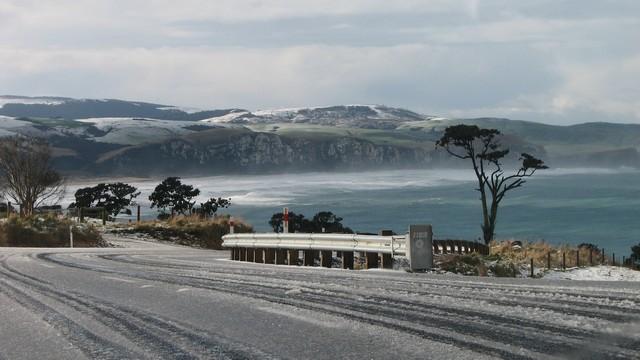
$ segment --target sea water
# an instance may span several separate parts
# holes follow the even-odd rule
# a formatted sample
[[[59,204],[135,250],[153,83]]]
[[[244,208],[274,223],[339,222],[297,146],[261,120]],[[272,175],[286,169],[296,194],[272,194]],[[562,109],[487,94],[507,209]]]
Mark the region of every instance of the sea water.
[[[475,240],[481,237],[481,206],[473,172],[469,170],[402,170],[347,173],[316,173],[244,176],[215,176],[182,179],[184,183],[191,184],[201,190],[200,202],[210,197],[231,197],[232,207],[219,211],[246,220],[259,232],[271,231],[268,221],[272,215],[286,207],[309,218],[319,211],[330,211],[343,218],[343,223],[356,231],[375,233],[382,229],[389,229],[399,233],[406,232],[410,224],[432,224],[437,239],[462,239]],[[538,172],[520,188],[508,192],[499,209],[496,233],[497,239],[513,239],[535,241],[543,240],[555,244],[569,244],[592,243],[605,248],[607,253],[615,252],[617,256],[628,255],[632,245],[640,243],[640,172],[628,169],[555,169]],[[128,181],[142,191],[137,201],[143,208],[143,218],[154,218],[158,213],[149,207],[148,196],[161,179]],[[68,205],[76,188],[92,185],[93,181],[70,186],[63,205]]]

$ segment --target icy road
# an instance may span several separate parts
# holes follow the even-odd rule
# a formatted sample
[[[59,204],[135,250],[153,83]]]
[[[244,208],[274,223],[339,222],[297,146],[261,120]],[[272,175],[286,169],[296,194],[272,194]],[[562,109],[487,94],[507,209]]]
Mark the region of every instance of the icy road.
[[[121,248],[97,249],[0,249],[0,359],[55,359],[196,358],[389,359],[573,358],[577,359],[640,358],[640,283],[469,278],[387,271],[352,271],[252,264],[228,261],[228,252],[199,250],[120,239]]]

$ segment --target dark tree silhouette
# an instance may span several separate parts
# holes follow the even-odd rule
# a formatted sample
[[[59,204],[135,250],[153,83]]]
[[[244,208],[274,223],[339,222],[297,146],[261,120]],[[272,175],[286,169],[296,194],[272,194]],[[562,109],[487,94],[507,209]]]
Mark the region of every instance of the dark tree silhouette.
[[[457,158],[470,160],[478,182],[478,187],[481,197],[483,219],[482,230],[485,243],[488,244],[494,236],[499,205],[507,192],[522,186],[525,182],[525,178],[533,175],[537,170],[548,168],[543,161],[523,152],[520,157],[521,166],[514,174],[506,175],[501,161],[508,155],[509,149],[503,148],[499,141],[500,132],[495,129],[484,129],[474,125],[464,125],[447,126],[441,139],[437,141],[436,146],[443,148],[451,155]]]
[[[93,187],[89,187],[78,189],[75,194],[75,202],[71,207],[103,207],[110,214],[115,217],[126,207],[132,205],[133,201],[140,193],[135,186],[119,182],[117,183],[101,183]]]
[[[303,214],[297,214],[293,212],[289,212],[289,232],[312,233],[319,233],[323,232],[332,233],[353,233],[352,229],[344,226],[341,222],[343,219],[330,212],[324,211],[323,212],[319,212],[310,220],[306,218]],[[270,219],[269,224],[275,232],[283,232],[283,221],[284,217],[283,213],[275,213]]]
[[[196,210],[204,217],[208,217],[216,213],[219,208],[228,208],[231,204],[231,198],[223,198],[219,197],[217,198],[211,198],[204,203],[200,203],[200,207]]]
[[[312,223],[301,214],[297,214],[294,212],[289,212],[289,232],[293,233],[298,232],[306,233],[311,232],[313,228]],[[284,214],[280,212],[280,213],[274,213],[269,221],[269,224],[276,233],[280,233],[283,232]]]
[[[45,203],[59,201],[65,191],[63,177],[51,166],[51,150],[46,140],[38,138],[16,136],[0,139],[0,185],[3,195],[21,205],[22,215],[31,216],[35,208]]]
[[[323,211],[315,214],[312,220],[315,232],[321,232],[334,233],[354,233],[350,228],[346,227],[341,223],[343,218],[337,216],[331,212]]]
[[[169,210],[183,215],[194,207],[195,201],[191,201],[192,199],[200,194],[200,190],[193,187],[194,186],[182,184],[179,177],[168,177],[157,186],[149,197],[151,204],[151,208],[157,207],[163,211]]]

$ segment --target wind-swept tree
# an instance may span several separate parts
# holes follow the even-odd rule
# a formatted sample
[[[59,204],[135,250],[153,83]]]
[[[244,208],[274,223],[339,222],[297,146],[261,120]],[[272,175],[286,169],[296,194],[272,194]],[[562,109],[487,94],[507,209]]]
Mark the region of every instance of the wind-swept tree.
[[[537,170],[549,168],[542,161],[526,153],[520,154],[521,167],[514,173],[506,176],[502,161],[509,154],[509,149],[502,147],[499,140],[501,133],[495,129],[484,129],[474,125],[467,125],[463,124],[447,127],[441,139],[437,141],[436,146],[443,148],[451,155],[457,158],[470,161],[477,179],[478,185],[477,189],[480,193],[482,207],[483,221],[482,228],[484,241],[487,245],[494,237],[499,205],[508,191],[521,187],[525,182],[525,178],[532,176]]]
[[[219,197],[217,198],[211,198],[204,203],[200,203],[200,208],[196,209],[203,217],[207,217],[211,216],[215,214],[219,208],[228,208],[231,204],[231,198],[223,198]]]
[[[22,215],[29,216],[33,214],[35,208],[46,203],[53,203],[59,201],[64,194],[65,190],[63,177],[51,165],[51,150],[46,139],[17,136],[0,139],[0,187],[4,196],[21,205]]]
[[[149,197],[151,204],[151,208],[156,207],[164,211],[168,209],[173,212],[185,215],[184,214],[193,208],[195,201],[191,201],[192,199],[200,194],[200,190],[190,185],[182,184],[179,177],[168,177],[157,186]]]
[[[75,194],[75,203],[71,205],[74,207],[103,207],[107,212],[113,216],[117,216],[124,208],[131,205],[133,201],[140,193],[135,186],[119,182],[117,183],[101,183],[93,187],[89,187],[78,189]]]

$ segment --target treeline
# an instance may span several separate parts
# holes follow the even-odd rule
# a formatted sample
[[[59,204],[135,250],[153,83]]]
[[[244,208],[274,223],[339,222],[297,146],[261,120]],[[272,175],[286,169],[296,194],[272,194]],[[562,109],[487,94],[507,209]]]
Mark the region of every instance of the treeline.
[[[151,208],[157,208],[160,212],[158,219],[165,219],[175,215],[186,215],[197,214],[204,218],[212,216],[221,208],[228,208],[231,204],[231,198],[213,197],[198,204],[193,199],[200,195],[200,190],[191,185],[183,184],[179,177],[168,177],[157,185],[149,197]],[[135,199],[141,194],[136,187],[122,182],[115,183],[101,183],[95,186],[78,189],[75,193],[75,202],[69,205],[69,209],[80,208],[103,208],[110,216],[114,217],[121,213],[131,214],[129,207],[137,205]]]
[[[352,229],[343,225],[342,222],[343,218],[337,216],[329,211],[322,211],[317,213],[310,219],[305,218],[304,214],[297,214],[294,212],[288,212],[288,220],[289,226],[288,231],[292,233],[298,232],[299,233],[355,233]],[[285,216],[283,212],[273,214],[269,222],[274,232],[278,233],[283,232],[284,220]]]

